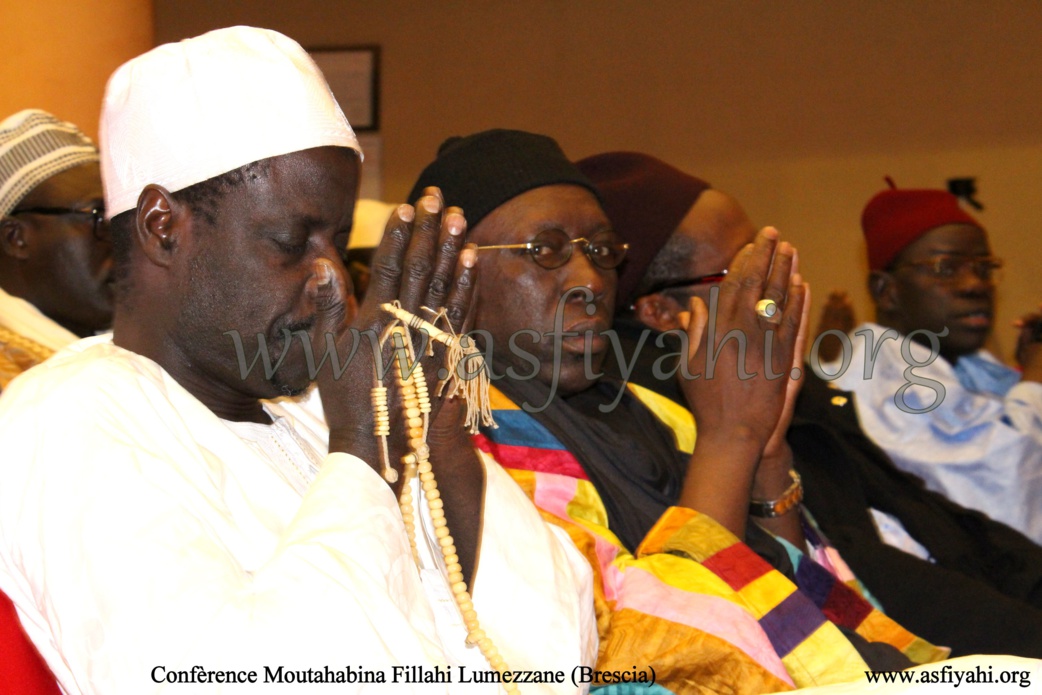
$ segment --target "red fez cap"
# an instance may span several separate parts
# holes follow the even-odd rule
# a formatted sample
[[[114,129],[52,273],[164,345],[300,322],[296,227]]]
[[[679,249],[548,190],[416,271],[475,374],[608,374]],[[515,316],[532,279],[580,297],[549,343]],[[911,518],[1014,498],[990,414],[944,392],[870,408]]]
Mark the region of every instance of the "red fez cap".
[[[652,156],[634,152],[610,152],[583,159],[576,164],[598,189],[603,207],[617,234],[630,245],[626,259],[619,270],[617,295],[619,307],[629,306],[636,298],[634,294],[648,267],[703,192],[711,186],[707,182],[687,174]]]
[[[901,251],[929,231],[938,227],[950,224],[967,224],[985,230],[980,224],[960,207],[957,197],[944,190],[926,189],[897,189],[888,176],[887,181],[891,187],[875,195],[867,204],[862,214],[861,223],[867,246],[870,270],[882,270],[888,267]]]

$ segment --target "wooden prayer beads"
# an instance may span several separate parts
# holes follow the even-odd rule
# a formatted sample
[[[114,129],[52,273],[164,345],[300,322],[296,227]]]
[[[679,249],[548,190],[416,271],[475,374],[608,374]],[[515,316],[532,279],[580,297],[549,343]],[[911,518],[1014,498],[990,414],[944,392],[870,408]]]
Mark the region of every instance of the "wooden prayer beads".
[[[454,541],[448,526],[443,503],[429,458],[429,448],[426,442],[431,411],[431,404],[425,378],[415,361],[416,357],[406,328],[401,323],[390,326],[384,335],[391,338],[396,379],[402,395],[402,408],[410,452],[402,457],[403,483],[399,497],[399,505],[414,560],[419,566],[420,561],[416,537],[416,522],[411,481],[417,477],[429,510],[433,527],[446,569],[447,579],[467,631],[467,644],[477,646],[492,668],[502,672],[509,670],[506,661],[482,628],[464,577]],[[397,479],[397,473],[388,463],[387,443],[390,427],[386,388],[379,383],[371,390],[374,413],[374,431],[383,443],[384,478],[393,484]],[[395,305],[383,306],[405,324],[444,333]],[[514,682],[501,684],[508,693],[515,694],[521,692]]]

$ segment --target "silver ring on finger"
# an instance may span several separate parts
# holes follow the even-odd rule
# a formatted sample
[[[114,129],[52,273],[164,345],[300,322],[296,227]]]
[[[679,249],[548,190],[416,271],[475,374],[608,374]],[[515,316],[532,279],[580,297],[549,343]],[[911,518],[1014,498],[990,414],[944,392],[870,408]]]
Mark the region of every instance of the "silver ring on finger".
[[[779,308],[776,302],[773,300],[764,298],[757,302],[755,306],[755,310],[758,316],[769,321],[775,320],[775,318],[779,313]]]

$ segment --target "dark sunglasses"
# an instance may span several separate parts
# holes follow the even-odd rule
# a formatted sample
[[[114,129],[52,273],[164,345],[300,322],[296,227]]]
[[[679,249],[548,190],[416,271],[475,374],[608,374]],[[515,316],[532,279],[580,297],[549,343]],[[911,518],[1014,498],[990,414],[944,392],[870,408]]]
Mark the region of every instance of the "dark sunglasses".
[[[645,296],[660,293],[669,290],[717,283],[723,281],[729,271],[725,269],[716,273],[690,278],[662,281],[653,285],[640,296]]]
[[[74,208],[52,207],[34,207],[16,210],[11,213],[12,215],[23,214],[34,214],[39,215],[62,216],[70,215],[91,216],[92,224],[92,235],[99,240],[104,239],[101,233],[102,225],[104,218],[104,209],[95,207],[79,209]]]

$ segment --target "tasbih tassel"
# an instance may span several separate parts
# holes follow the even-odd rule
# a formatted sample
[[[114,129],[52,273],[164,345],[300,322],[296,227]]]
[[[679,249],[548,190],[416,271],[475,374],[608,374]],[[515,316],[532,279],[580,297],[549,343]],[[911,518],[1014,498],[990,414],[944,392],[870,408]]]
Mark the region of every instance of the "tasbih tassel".
[[[437,393],[439,397],[446,395],[450,398],[460,396],[468,406],[464,425],[471,434],[478,433],[480,426],[497,427],[492,415],[489,393],[489,372],[480,351],[466,338],[468,344],[464,345],[464,338],[452,332],[443,309],[435,313],[435,320],[443,319],[450,330],[445,331],[435,325],[403,309],[395,303],[380,305],[385,310],[414,329],[425,331],[431,340],[437,340],[447,347],[445,377],[440,381]],[[470,373],[463,373],[464,360],[470,360],[475,367]]]

